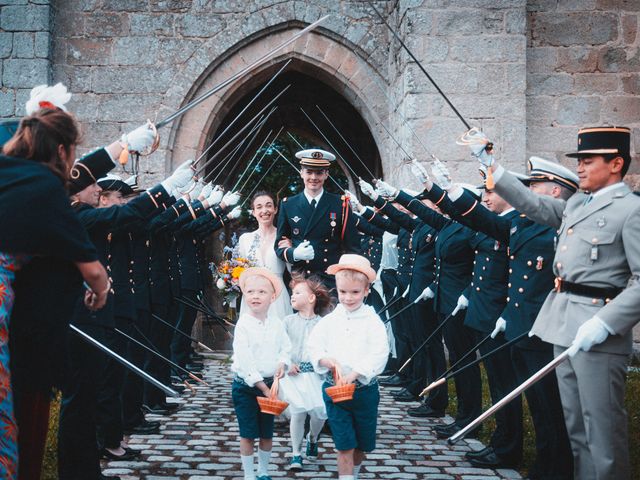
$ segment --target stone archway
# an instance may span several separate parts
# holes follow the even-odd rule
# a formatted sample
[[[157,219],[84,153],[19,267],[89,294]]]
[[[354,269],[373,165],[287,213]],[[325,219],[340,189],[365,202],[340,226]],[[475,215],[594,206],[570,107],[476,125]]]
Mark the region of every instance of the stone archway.
[[[259,67],[223,91],[211,97],[173,123],[171,132],[161,143],[165,164],[169,168],[187,159],[197,157],[206,148],[214,134],[229,117],[240,101],[270,78],[276,66],[286,59],[294,59],[287,70],[309,76],[332,90],[343,99],[361,120],[374,145],[375,157],[372,162],[375,173],[380,175],[387,170],[388,159],[385,133],[377,125],[377,118],[387,118],[386,102],[380,102],[380,94],[373,82],[385,85],[385,80],[375,68],[364,60],[359,53],[359,49],[334,33],[320,29],[310,33],[300,39],[267,63]],[[216,60],[205,67],[197,80],[189,88],[182,84],[187,78],[177,78],[173,92],[189,91],[178,103],[177,94],[168,93],[165,103],[166,111],[170,111],[201,95],[288,38],[300,27],[297,21],[295,26],[287,23],[257,33],[242,43],[231,48]],[[191,61],[202,65],[203,59],[199,57]],[[343,146],[343,155],[347,156],[348,148]]]

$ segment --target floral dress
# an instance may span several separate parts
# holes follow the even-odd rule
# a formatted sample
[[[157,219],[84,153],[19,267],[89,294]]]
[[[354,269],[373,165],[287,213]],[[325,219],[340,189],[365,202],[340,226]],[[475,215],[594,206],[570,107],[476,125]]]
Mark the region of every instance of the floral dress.
[[[17,428],[13,411],[13,398],[11,386],[11,378],[9,366],[9,322],[14,300],[14,293],[12,287],[12,283],[15,277],[15,273],[26,260],[25,256],[7,254],[0,251],[0,479],[12,479],[17,478],[18,462],[17,439]]]

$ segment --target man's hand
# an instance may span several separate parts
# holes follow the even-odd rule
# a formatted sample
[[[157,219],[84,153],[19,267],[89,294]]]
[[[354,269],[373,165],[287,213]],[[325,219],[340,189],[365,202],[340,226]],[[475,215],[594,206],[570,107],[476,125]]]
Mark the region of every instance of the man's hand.
[[[184,194],[184,187],[186,187],[192,179],[193,175],[191,170],[192,160],[188,160],[176,168],[176,169],[169,177],[164,180],[161,184],[168,193],[179,192]]]
[[[416,299],[416,303],[420,301],[434,298],[434,292],[428,287],[426,287]]]
[[[605,341],[609,335],[609,332],[602,320],[596,316],[595,316],[580,326],[572,343],[568,350],[570,356],[574,356],[579,350],[585,351],[589,351],[592,347]]]
[[[493,155],[487,151],[487,146],[491,143],[487,136],[480,130],[476,128],[473,128],[464,135],[460,143],[469,146],[472,154],[483,166],[490,167],[494,162]]]
[[[204,185],[198,197],[198,200],[202,201],[208,198],[212,192],[214,187],[214,185],[210,182],[205,184]]]
[[[223,197],[221,201],[221,206],[225,205],[224,206],[223,208],[224,208],[236,205],[239,201],[240,197],[239,193],[235,192],[227,192]]]
[[[155,140],[155,134],[150,125],[152,125],[148,122],[143,125],[128,133],[122,135],[121,140],[122,144],[127,144],[127,148],[131,151],[138,152],[143,152],[152,146]]]
[[[362,192],[365,195],[374,201],[378,199],[378,195],[372,185],[365,181],[361,179],[359,181],[359,185]]]
[[[416,158],[411,161],[410,168],[412,173],[418,180],[422,184],[428,183],[429,179],[430,181],[429,175],[425,167],[420,164]]]
[[[209,193],[205,200],[205,201],[208,205],[208,207],[211,207],[220,203],[223,197],[223,193],[221,189],[220,190],[218,186],[215,186]]]
[[[364,208],[355,196],[355,195],[347,190],[346,189],[345,193],[348,197],[352,208],[356,213],[361,213]]]
[[[505,331],[507,323],[506,320],[501,317],[499,318],[498,318],[496,322],[495,327],[491,334],[491,338],[495,339],[498,334]]]
[[[435,182],[443,189],[448,190],[452,185],[451,176],[449,171],[447,167],[437,158],[432,165],[432,170],[434,177]]]
[[[309,241],[304,241],[297,246],[294,250],[293,254],[294,260],[299,261],[303,261],[314,260],[315,254],[313,247]]]
[[[387,183],[379,179],[376,183],[376,192],[380,195],[384,197],[389,199],[394,200],[398,194],[398,189]]]
[[[242,213],[242,209],[240,206],[236,206],[235,208],[228,213],[226,214],[227,218],[231,220],[236,219],[240,217]]]
[[[456,307],[458,311],[466,309],[468,307],[469,303],[468,299],[463,295],[460,295],[457,301],[457,303]]]

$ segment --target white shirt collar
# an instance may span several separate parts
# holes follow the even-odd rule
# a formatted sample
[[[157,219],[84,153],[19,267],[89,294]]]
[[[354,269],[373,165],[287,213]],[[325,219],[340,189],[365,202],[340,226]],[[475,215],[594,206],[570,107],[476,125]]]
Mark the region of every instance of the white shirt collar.
[[[319,204],[320,200],[323,195],[324,191],[324,189],[321,190],[319,194],[315,197],[313,197],[308,193],[306,189],[303,191],[309,205],[314,198],[316,201],[316,205]]]
[[[499,216],[504,216],[509,213],[515,210],[513,207],[511,207],[507,209],[499,214]]]
[[[595,192],[590,193],[594,198],[603,194],[607,192],[615,189],[623,185],[626,185],[621,181],[614,184],[605,187]]]

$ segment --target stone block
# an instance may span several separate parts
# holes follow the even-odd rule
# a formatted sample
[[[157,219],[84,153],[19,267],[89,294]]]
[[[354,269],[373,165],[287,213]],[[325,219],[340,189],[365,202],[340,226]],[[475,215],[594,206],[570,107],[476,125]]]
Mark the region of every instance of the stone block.
[[[113,47],[113,39],[98,39],[76,38],[71,38],[66,40],[66,63],[72,65],[110,65],[112,61],[111,54]],[[117,63],[123,63],[116,59],[112,59]]]
[[[449,39],[449,59],[453,61],[480,63],[503,62],[518,62],[523,61],[525,53],[526,41],[525,37],[521,35],[504,35],[500,36],[475,36],[453,37]]]
[[[526,91],[527,73],[525,63],[515,63],[511,64],[505,65],[506,79],[506,91],[510,93],[523,93]],[[499,89],[499,86],[495,87]]]
[[[6,59],[3,63],[2,82],[3,86],[11,88],[30,88],[45,83],[49,83],[50,73],[50,62],[44,59]]]
[[[67,86],[70,91],[75,92],[87,92],[92,90],[91,81],[91,72],[94,67],[80,66],[72,66],[56,64],[53,64],[53,78]]]
[[[158,12],[170,12],[175,13],[188,11],[191,7],[193,2],[192,0],[151,0],[150,4],[151,11]],[[144,4],[142,9],[147,10],[149,1],[145,0],[139,0]],[[119,0],[112,0],[115,1]]]
[[[575,126],[567,127],[547,127],[529,126],[527,130],[527,150],[536,154],[535,152],[568,152],[575,149],[576,135],[577,130]]]
[[[0,28],[6,31],[48,31],[50,28],[50,7],[47,5],[15,5],[2,8],[0,19]]]
[[[509,34],[526,34],[527,24],[526,11],[522,9],[514,9],[512,10],[508,10],[505,14],[505,32]]]
[[[124,14],[117,14],[113,13],[106,15],[102,13],[88,16],[85,19],[85,25],[84,27],[85,35],[89,37],[119,37],[125,35],[129,32],[129,17]]]
[[[611,73],[600,73],[592,74],[577,74],[573,75],[575,91],[583,95],[590,94],[604,94],[619,91],[620,89],[620,78],[617,74]]]
[[[621,78],[623,90],[626,93],[634,95],[640,95],[640,74],[631,74],[624,76]]]
[[[526,124],[531,125],[544,126],[549,127],[553,125],[557,117],[557,105],[558,99],[554,97],[535,95],[537,96],[526,96]]]
[[[640,49],[627,49],[618,47],[610,48],[604,47],[600,49],[598,64],[598,70],[605,72],[634,72],[640,70]]]
[[[148,0],[103,0],[102,10],[109,12],[133,12],[146,11],[148,7]]]
[[[527,74],[527,94],[532,95],[561,95],[573,93],[573,78],[571,75],[559,73],[560,74]]]
[[[15,112],[15,91],[8,89],[0,89],[0,117],[9,117],[14,116]]]
[[[596,9],[597,4],[597,0],[558,0],[557,11],[588,11]]]
[[[115,39],[113,46],[112,59],[113,63],[120,65],[153,65],[161,58],[166,58],[164,53],[160,50],[160,42],[156,39],[152,37],[124,37]]]
[[[596,124],[600,121],[601,100],[600,97],[575,97],[574,96],[558,99],[557,120],[559,125],[573,125]]]
[[[467,65],[445,64],[430,65],[428,72],[438,86],[446,92],[467,93],[472,93],[478,91],[478,78],[476,74],[477,69]],[[437,91],[416,64],[412,63],[407,65],[407,68],[403,76],[405,83],[405,91],[414,93],[431,92]]]
[[[601,10],[612,10],[617,12],[622,11],[640,11],[640,4],[635,0],[597,0],[597,8]]]
[[[16,90],[15,111],[15,115],[19,117],[26,115],[25,106],[27,101],[29,100],[30,96],[31,88],[27,89],[20,89]]]
[[[630,45],[634,44],[636,40],[637,36],[638,28],[638,15],[634,14],[635,15],[623,15],[622,20],[623,40],[625,44]]]
[[[602,109],[602,123],[615,125],[637,123],[640,118],[640,97],[634,96],[622,96],[618,97],[609,97],[603,102]]]
[[[13,45],[12,58],[34,58],[34,34],[30,32],[15,32],[13,39]]]
[[[558,49],[557,70],[569,73],[590,72],[596,71],[599,53],[597,49],[589,47],[570,47],[568,48]]]
[[[164,67],[149,67],[123,66],[116,68],[109,66],[98,66],[91,69],[91,90],[95,93],[101,94],[102,93],[163,93],[168,89],[174,74],[173,71]]]
[[[612,13],[598,12],[572,12],[568,13],[546,12],[532,14],[530,24],[532,41],[534,45],[570,46],[575,45],[602,45],[618,40],[618,15]]]
[[[28,0],[0,0],[0,6],[13,5],[26,5],[28,2]]]
[[[526,51],[526,57],[527,71],[530,73],[549,73],[554,72],[557,64],[558,51],[559,49],[552,47],[529,47]]]
[[[443,10],[438,12],[434,23],[436,35],[477,35],[482,33],[493,34],[502,33],[504,30],[504,12],[493,10],[488,10],[473,12],[466,10]]]
[[[49,58],[51,54],[51,34],[48,32],[35,32],[34,49],[35,57],[40,58]]]
[[[130,34],[136,36],[140,35],[141,36],[172,35],[174,32],[174,16],[170,15],[138,13],[134,13],[129,16],[130,28]]]
[[[176,30],[182,35],[186,37],[210,37],[219,33],[225,29],[226,25],[226,21],[223,16],[213,15],[199,15],[185,14],[177,21]]]
[[[10,57],[13,47],[13,33],[9,32],[0,32],[0,58],[6,58]]]

